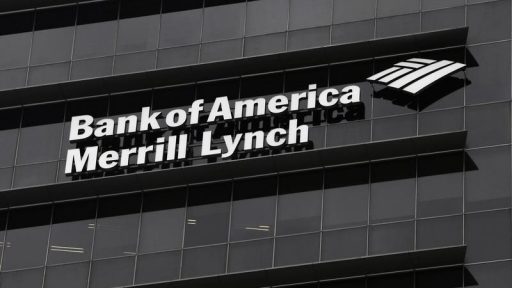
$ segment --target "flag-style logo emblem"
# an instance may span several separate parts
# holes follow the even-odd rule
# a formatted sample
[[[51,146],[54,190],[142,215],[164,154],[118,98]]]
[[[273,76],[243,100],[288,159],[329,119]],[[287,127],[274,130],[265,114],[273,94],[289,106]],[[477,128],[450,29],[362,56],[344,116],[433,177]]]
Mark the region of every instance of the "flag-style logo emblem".
[[[397,63],[392,67],[366,79],[370,82],[382,84],[392,88],[398,89],[413,94],[417,94],[430,86],[440,79],[465,69],[466,65],[452,61],[444,60],[438,61],[429,59],[413,58],[406,61]]]

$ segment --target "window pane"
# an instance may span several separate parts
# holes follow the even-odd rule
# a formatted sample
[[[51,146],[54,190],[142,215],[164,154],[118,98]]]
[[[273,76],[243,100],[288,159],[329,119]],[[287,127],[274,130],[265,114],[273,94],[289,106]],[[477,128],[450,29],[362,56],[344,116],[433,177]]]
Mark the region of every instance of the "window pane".
[[[290,0],[290,18],[289,29],[292,30],[298,29],[307,28],[318,26],[330,25],[332,17],[332,0]]]
[[[371,19],[375,17],[376,0],[334,0],[334,10],[333,21],[335,24],[362,20]]]
[[[421,157],[418,159],[418,205],[417,209],[418,217],[427,217],[460,213],[463,205],[462,197],[463,191],[463,180],[462,175],[464,154],[460,153],[447,153],[443,154]]]
[[[228,236],[229,216],[231,193],[231,183],[223,183],[214,185],[200,186],[191,188],[189,193],[186,224],[185,245],[187,247],[210,244],[226,242]]]
[[[373,121],[373,141],[401,138],[417,136],[417,114],[402,116],[385,118],[381,119],[377,119]]]
[[[156,57],[156,51],[149,51],[147,52],[143,52],[130,54],[120,55],[116,56],[115,60],[114,73],[117,74],[129,73],[138,72],[155,69]]]
[[[113,55],[115,50],[115,37],[117,30],[117,22],[111,21],[109,22],[104,22],[77,26],[74,50],[74,58],[77,59],[90,58],[104,56]]]
[[[71,80],[80,79],[93,78],[97,77],[108,76],[112,74],[113,57],[105,57],[103,58],[99,58],[77,61],[72,62]]]
[[[88,280],[89,274],[89,261],[84,263],[68,265],[56,266],[47,267],[45,274],[45,283],[44,287],[49,288],[86,288]]]
[[[468,132],[467,146],[472,147],[488,146],[492,145],[510,143],[511,132],[510,131],[510,103],[505,103],[482,105],[466,108],[466,128]],[[481,120],[485,118],[485,122]]]
[[[32,33],[21,33],[23,34],[6,35],[0,36],[0,55],[6,55],[0,59],[0,69],[4,69],[22,67],[27,66],[30,52],[32,37]]]
[[[136,284],[174,280],[179,278],[181,256],[181,252],[177,251],[178,252],[170,252],[151,254],[140,255],[137,260]]]
[[[133,52],[156,49],[157,47],[158,35],[158,31],[160,24],[160,15],[149,16],[124,19],[120,20],[119,25],[117,48],[117,53],[126,53]]]
[[[124,257],[122,258],[113,259],[98,261],[94,261],[92,265],[91,271],[90,282],[89,286],[92,288],[103,288],[118,287],[122,286],[131,285],[133,280],[134,257]]]
[[[186,189],[171,189],[167,190],[144,193],[143,212],[141,220],[141,227],[139,249],[141,253],[180,249],[182,244],[185,213]]]
[[[199,43],[201,40],[202,19],[203,13],[202,9],[197,9],[193,10],[190,10],[164,14],[162,16],[162,26],[160,34],[159,47],[161,48],[177,46],[181,46]]]
[[[362,225],[366,225],[368,220],[369,175],[369,165],[358,165],[356,166],[350,166],[326,170],[325,181],[324,203],[323,229],[329,229],[346,227]]]
[[[466,168],[465,179],[465,206],[468,211],[475,211],[499,208],[510,207],[510,191],[511,187],[510,172],[510,146],[474,150],[468,151],[465,164]]]
[[[320,28],[315,28],[299,30],[295,31],[290,31],[288,35],[288,47],[287,45],[289,51],[319,47],[329,44],[330,36],[330,27],[318,27]]]
[[[25,187],[53,183],[56,181],[58,162],[52,162],[48,163],[20,166],[16,167],[15,170],[14,187]]]
[[[243,36],[243,27],[245,20],[246,3],[239,3],[241,4],[221,5],[222,6],[209,7],[204,10],[203,41],[204,42],[234,38],[239,38]]]
[[[309,235],[304,235],[288,237],[276,238],[275,257],[275,266],[283,266],[318,262],[319,260],[320,239],[319,234],[307,234]]]
[[[13,173],[13,168],[2,168],[4,169],[0,169],[0,189],[2,190],[11,188],[11,185]]]
[[[277,178],[261,178],[257,179],[235,182],[232,209],[231,232],[231,241],[235,241],[268,237],[272,237],[274,233],[275,212],[276,206]]]
[[[414,229],[414,222],[403,222],[401,223],[379,225],[371,226],[369,234],[369,255],[378,254],[383,254],[407,251],[414,250],[414,240],[415,236]]]
[[[409,34],[416,33],[420,32],[420,14],[411,14],[407,15],[397,16],[377,19],[377,37],[388,37]],[[405,1],[411,1],[407,0]]]
[[[415,214],[416,174],[416,161],[413,157],[409,159],[397,160],[379,162],[372,165],[371,178],[371,191],[370,218],[372,223],[395,221],[413,218]]]
[[[242,53],[242,39],[236,39],[234,40],[230,40],[203,44],[201,47],[201,62],[205,62],[225,60],[235,58],[241,57]]]
[[[54,208],[53,223],[51,229],[50,245],[48,255],[48,264],[56,264],[82,261],[86,261],[90,259],[93,234],[94,232],[97,200],[84,201],[56,204]]]
[[[17,269],[32,267],[42,266],[45,262],[48,240],[49,226],[51,214],[51,206],[39,206],[35,207],[11,210],[9,214],[8,225],[8,230],[5,242],[10,244],[5,247],[2,268],[3,271]]]
[[[371,134],[371,121],[357,121],[352,123],[346,123],[331,125],[327,126],[327,147],[340,146],[361,143],[370,142]]]
[[[446,9],[442,10],[427,12],[422,14],[422,31],[429,31],[446,29],[459,27],[463,27],[465,24],[465,7],[458,7],[456,8]]]
[[[332,43],[343,43],[356,42],[373,39],[375,32],[375,20],[370,20],[366,21],[362,21],[347,23],[332,26],[332,40],[331,38]]]
[[[20,69],[16,69],[0,71],[0,89],[4,90],[9,89],[22,87],[26,86],[27,74],[27,68],[24,68]]]
[[[71,57],[71,53],[75,27],[66,27],[64,28],[36,31],[33,38],[33,44],[31,60],[31,65],[35,65],[42,64],[69,61]]]
[[[279,182],[278,217],[277,218],[277,234],[282,235],[314,231],[320,230],[320,224],[322,200],[323,173],[318,171],[305,173],[284,175],[280,177]]]
[[[459,6],[464,6],[465,2],[465,0],[422,0],[422,10],[429,10]]]
[[[0,147],[3,147],[0,150],[0,167],[8,167],[13,165],[16,151],[17,140],[19,131],[21,116],[21,109],[6,109],[4,110],[0,110]]]
[[[417,223],[417,249],[424,249],[444,247],[454,246],[463,244],[462,240],[463,236],[463,216],[453,216],[455,217],[433,218],[435,219],[419,220]]]
[[[256,1],[248,2],[247,7],[247,12],[246,35],[256,35],[273,33],[286,31],[288,23],[289,4],[289,0],[264,0],[260,1]]]
[[[361,257],[366,255],[367,243],[367,226],[362,228],[347,229],[336,231],[323,232],[322,243],[322,260],[326,261],[331,260]]]
[[[418,122],[419,130],[419,135],[431,134],[448,132],[459,131],[464,130],[464,108],[455,109],[445,110],[419,114],[419,124]]]
[[[139,225],[141,198],[139,194],[125,196],[104,198],[100,199],[94,244],[94,259],[109,257],[133,255],[136,251],[138,230],[139,230]]]
[[[378,17],[383,17],[395,15],[411,13],[419,11],[420,7],[420,0],[379,0],[378,3],[377,13]]]
[[[512,261],[507,261],[503,262],[493,263],[474,265],[467,266],[470,272],[474,277],[478,283],[479,287],[486,288],[506,288],[512,286],[512,273],[509,272],[512,271]]]
[[[43,278],[43,269],[32,269],[30,270],[24,270],[6,273],[2,273],[0,276],[0,288],[39,288],[42,286]]]
[[[17,164],[24,164],[47,161],[58,159],[58,155],[59,151],[63,126],[64,112],[64,104],[59,103],[57,104],[51,104],[35,106],[31,106],[24,109],[23,115],[22,128],[20,134],[19,145],[17,155]],[[45,142],[40,140],[45,138]]]
[[[252,241],[248,242],[234,243],[230,245],[228,272],[235,272],[255,270],[272,267],[273,251],[273,239],[267,239],[265,240]]]
[[[37,85],[54,83],[61,82],[69,80],[70,62],[65,62],[67,63],[62,63],[31,67],[29,71],[29,78],[28,85]]]
[[[216,246],[184,250],[182,269],[182,278],[186,278],[220,274],[225,273],[226,265],[226,245],[222,245]]]
[[[468,43],[472,44],[476,43],[496,41],[510,38],[511,28],[511,15],[510,10],[511,8],[510,1],[495,1],[492,3],[488,3],[477,5],[469,5],[467,8],[467,26],[469,26]]]
[[[286,33],[277,33],[275,34],[269,34],[258,36],[249,37],[245,38],[244,45],[244,56],[251,56],[267,54],[276,53],[285,51],[286,45]]]
[[[172,48],[159,50],[158,53],[157,68],[162,68],[180,66],[192,64],[196,64],[198,62],[199,52],[199,45],[194,45],[192,46],[188,46]]]
[[[465,216],[465,240],[467,247],[466,261],[471,262],[479,262],[502,259],[510,259],[512,256],[512,231],[511,214],[510,210],[497,211],[482,213],[469,214]]]

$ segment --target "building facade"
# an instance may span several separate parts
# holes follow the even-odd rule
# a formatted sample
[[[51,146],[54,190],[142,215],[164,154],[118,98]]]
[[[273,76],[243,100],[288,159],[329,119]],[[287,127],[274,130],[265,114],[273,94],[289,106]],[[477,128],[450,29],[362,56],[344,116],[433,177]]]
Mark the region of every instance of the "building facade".
[[[449,287],[512,288],[511,89],[511,0],[114,0],[92,1],[50,0],[3,0],[0,7],[0,288],[184,287],[358,287]],[[400,76],[444,61],[465,67],[434,79],[416,94],[388,86]],[[388,82],[375,83],[367,78],[387,70]],[[158,150],[168,156],[159,160]]]

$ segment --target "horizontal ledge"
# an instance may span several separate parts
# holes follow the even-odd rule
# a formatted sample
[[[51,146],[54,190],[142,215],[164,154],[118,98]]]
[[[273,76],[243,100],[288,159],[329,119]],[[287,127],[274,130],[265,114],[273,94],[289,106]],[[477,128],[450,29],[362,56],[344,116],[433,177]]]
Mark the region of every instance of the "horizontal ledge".
[[[8,12],[13,11],[30,9],[46,7],[55,6],[59,5],[74,4],[78,2],[90,2],[95,0],[2,0],[0,3],[0,12]]]
[[[297,68],[358,60],[397,54],[464,45],[467,39],[468,27],[457,28],[413,34],[338,45],[258,56],[239,58],[230,60],[199,64],[127,74],[81,80],[77,80],[45,85],[25,87],[9,90],[0,91],[0,107],[5,107],[78,98],[119,92],[203,81]]]
[[[466,131],[453,132],[365,143],[274,155],[229,161],[178,168],[82,180],[7,190],[0,192],[0,202],[3,207],[11,207],[41,203],[130,192],[208,182],[227,180],[244,177],[281,173],[304,169],[310,169],[390,158],[402,157],[464,149],[467,133]]]
[[[309,282],[330,280],[335,279],[400,271],[452,265],[463,264],[466,250],[466,246],[454,246],[448,247],[382,255],[365,257],[334,261],[261,270],[248,272],[229,274],[198,278],[132,286],[142,288],[195,288],[199,287],[216,288],[255,288]]]

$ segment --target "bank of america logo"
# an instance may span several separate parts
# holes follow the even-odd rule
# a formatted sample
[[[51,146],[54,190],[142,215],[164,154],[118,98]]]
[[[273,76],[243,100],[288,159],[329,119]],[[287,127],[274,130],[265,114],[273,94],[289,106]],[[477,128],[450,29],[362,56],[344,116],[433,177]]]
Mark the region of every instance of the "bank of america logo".
[[[367,78],[368,81],[385,85],[389,87],[405,91],[412,94],[416,94],[422,91],[441,79],[452,74],[465,69],[467,65],[446,60],[439,61],[419,58],[413,58],[406,61],[397,63],[392,67],[379,73]]]

